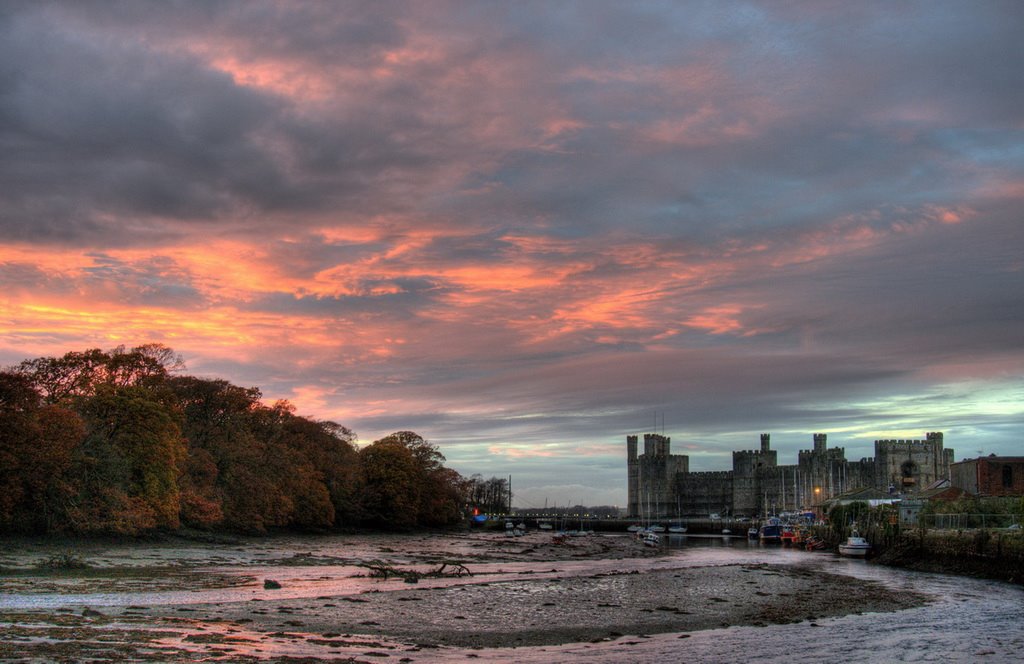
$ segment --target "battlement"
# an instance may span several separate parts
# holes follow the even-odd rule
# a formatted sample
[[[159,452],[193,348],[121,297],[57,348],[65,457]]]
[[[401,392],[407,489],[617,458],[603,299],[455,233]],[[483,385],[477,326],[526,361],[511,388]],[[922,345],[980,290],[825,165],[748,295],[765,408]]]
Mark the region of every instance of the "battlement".
[[[649,457],[666,457],[670,455],[670,438],[659,434],[651,433],[646,433],[644,436],[644,454]]]
[[[768,456],[775,453],[771,450],[766,451],[762,450],[734,450],[732,453],[734,459],[738,456],[746,456],[755,457]]]
[[[841,447],[836,447],[819,451],[818,449],[808,450],[800,450],[798,453],[798,458],[803,459],[812,458],[816,456],[823,456],[827,458],[831,457],[835,459],[840,459],[845,458],[845,448]]]
[[[683,474],[688,481],[696,480],[709,479],[717,480],[722,479],[731,479],[733,476],[733,471],[698,471]]]
[[[925,439],[882,439],[874,441],[876,450],[893,451],[923,450],[930,449],[941,449],[943,444],[944,437],[942,432],[927,432]]]
[[[876,440],[875,443],[876,450],[895,451],[918,450],[925,450],[934,447],[936,441],[930,440],[908,439],[886,439],[884,440]]]

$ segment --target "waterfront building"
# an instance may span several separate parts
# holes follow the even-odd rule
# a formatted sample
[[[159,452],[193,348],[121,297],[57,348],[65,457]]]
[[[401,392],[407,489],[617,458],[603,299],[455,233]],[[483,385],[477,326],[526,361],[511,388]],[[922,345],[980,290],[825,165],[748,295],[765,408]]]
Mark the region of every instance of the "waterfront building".
[[[951,464],[951,481],[953,486],[960,488],[973,495],[986,497],[993,496],[1024,496],[1024,457],[1001,457],[993,454],[987,457],[980,457]]]
[[[643,434],[644,448],[640,454],[638,435],[627,436],[627,483],[629,516],[639,518],[670,518],[676,516],[755,516],[820,507],[827,500],[854,489],[867,488],[879,489],[889,495],[914,493],[938,480],[949,478],[954,450],[943,448],[943,433],[934,431],[921,440],[875,440],[875,457],[853,461],[845,459],[845,448],[828,448],[826,433],[813,433],[813,448],[799,452],[796,465],[779,465],[776,451],[771,449],[769,433],[760,434],[760,449],[732,452],[732,470],[690,473],[688,456],[671,454],[671,438],[657,434]]]

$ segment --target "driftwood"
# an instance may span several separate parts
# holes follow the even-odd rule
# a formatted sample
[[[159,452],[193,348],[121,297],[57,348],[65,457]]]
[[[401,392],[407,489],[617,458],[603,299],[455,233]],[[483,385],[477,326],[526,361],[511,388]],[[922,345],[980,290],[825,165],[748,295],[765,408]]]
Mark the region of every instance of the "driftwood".
[[[466,566],[460,563],[444,562],[438,567],[426,572],[415,570],[401,569],[381,561],[371,561],[357,564],[370,570],[369,577],[387,579],[393,577],[401,578],[408,583],[416,583],[422,578],[436,578],[472,576],[472,574]]]

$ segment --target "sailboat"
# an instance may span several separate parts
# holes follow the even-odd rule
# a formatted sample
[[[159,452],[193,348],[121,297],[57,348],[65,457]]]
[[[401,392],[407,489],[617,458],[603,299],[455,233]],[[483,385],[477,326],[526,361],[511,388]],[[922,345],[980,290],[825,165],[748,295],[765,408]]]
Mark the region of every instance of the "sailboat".
[[[678,496],[677,499],[677,508],[676,521],[670,524],[667,531],[671,534],[685,534],[687,531],[687,527],[683,525],[679,515],[680,513]]]

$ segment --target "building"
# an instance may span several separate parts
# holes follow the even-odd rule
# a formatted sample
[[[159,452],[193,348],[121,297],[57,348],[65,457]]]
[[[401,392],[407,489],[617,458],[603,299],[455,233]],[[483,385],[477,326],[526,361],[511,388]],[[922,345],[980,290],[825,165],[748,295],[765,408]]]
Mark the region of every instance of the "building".
[[[813,433],[813,448],[799,452],[796,465],[779,465],[776,451],[771,449],[769,433],[760,434],[760,449],[732,452],[732,470],[707,472],[690,472],[688,456],[671,454],[669,438],[658,434],[644,434],[644,453],[638,453],[639,435],[627,436],[628,513],[631,517],[654,518],[709,515],[754,516],[819,507],[828,499],[855,489],[874,488],[891,495],[911,493],[949,476],[954,451],[943,447],[943,433],[927,433],[924,440],[875,440],[875,457],[852,461],[846,460],[844,448],[828,448],[826,433]]]
[[[986,457],[980,457],[951,464],[950,477],[952,485],[962,489],[972,495],[985,497],[996,496],[1024,496],[1024,457],[1000,457],[992,455]]]
[[[918,525],[921,512],[932,501],[950,501],[958,499],[965,495],[965,490],[952,486],[950,479],[944,479],[933,483],[932,485],[908,498],[899,502],[899,520],[902,525],[914,526]]]

